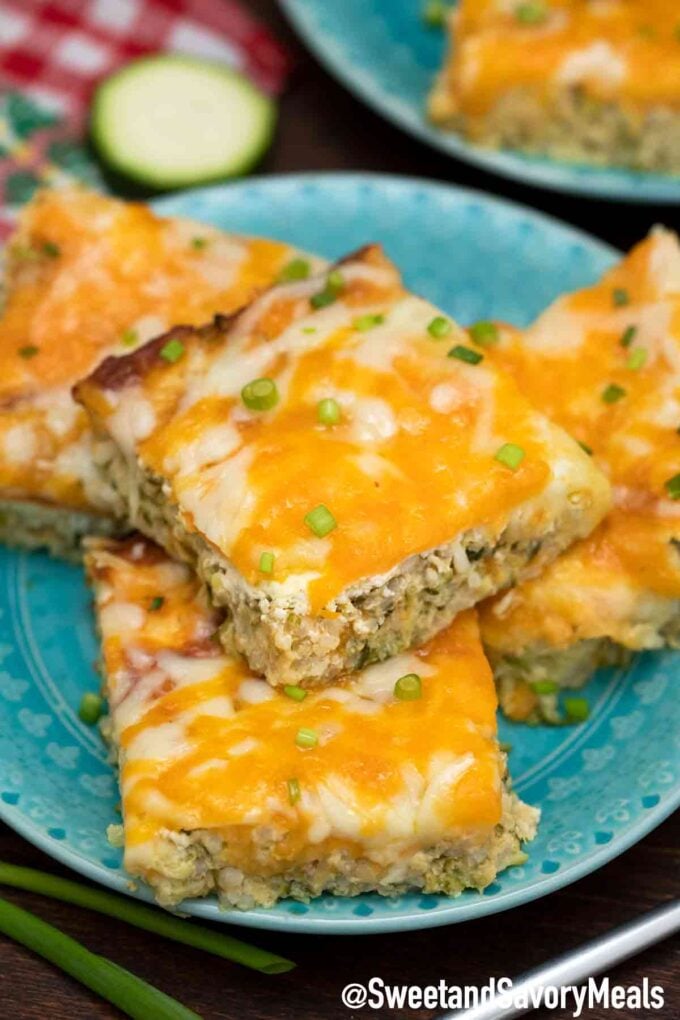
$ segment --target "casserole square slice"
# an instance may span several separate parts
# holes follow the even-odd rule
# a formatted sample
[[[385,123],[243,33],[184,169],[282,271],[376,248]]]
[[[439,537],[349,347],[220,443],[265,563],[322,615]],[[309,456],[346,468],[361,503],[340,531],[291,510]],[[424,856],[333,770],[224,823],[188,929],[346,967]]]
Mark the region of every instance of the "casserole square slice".
[[[228,617],[221,633],[228,651],[235,647],[273,684],[300,682],[313,686],[426,641],[464,609],[543,566],[572,541],[589,533],[609,508],[609,485],[577,443],[526,403],[512,379],[496,370],[480,349],[467,345],[464,332],[428,302],[406,291],[396,269],[375,245],[354,254],[321,275],[271,288],[238,314],[198,330],[176,329],[126,357],[107,360],[75,390],[99,433],[115,441],[108,474],[126,506],[131,524],[192,564]]]
[[[591,536],[573,545],[539,576],[484,604],[481,610],[482,637],[497,674],[503,708],[514,718],[546,717],[558,721],[557,696],[560,686],[582,684],[598,665],[622,661],[631,651],[680,645],[680,244],[673,233],[658,228],[594,286],[558,299],[526,332],[500,329],[493,360],[516,377],[529,399],[591,450],[594,460],[613,482],[614,508]]]
[[[430,96],[429,113],[435,124],[460,132],[475,143],[494,148],[506,147],[568,160],[609,165],[624,165],[648,171],[680,173],[680,56],[677,5],[669,0],[616,0],[607,3],[564,0],[461,0],[449,18],[450,44],[447,59]]]
[[[123,202],[80,188],[44,190],[25,208],[5,254],[4,304],[0,317],[0,540],[13,545],[48,548],[54,553],[77,559],[82,534],[114,530],[110,498],[96,467],[97,450],[84,411],[72,400],[71,386],[110,353],[128,351],[177,322],[199,323],[218,311],[229,312],[249,299],[257,289],[269,284],[295,255],[286,244],[232,237],[199,223],[158,217],[143,205]]]
[[[215,893],[225,907],[268,906],[285,895],[304,900],[327,892],[348,896],[371,890],[388,896],[412,889],[455,896],[467,887],[482,889],[504,868],[525,860],[520,844],[534,836],[538,813],[511,793],[505,780],[505,757],[497,744],[494,683],[480,644],[475,613],[470,610],[422,650],[395,657],[327,688],[306,693],[297,687],[276,690],[252,674],[243,660],[225,655],[213,637],[219,621],[195,575],[140,535],[125,540],[89,539],[86,564],[94,591],[110,717],[109,732],[120,766],[123,824],[109,835],[124,842],[126,870],[149,883],[161,905],[172,906],[187,897]]]

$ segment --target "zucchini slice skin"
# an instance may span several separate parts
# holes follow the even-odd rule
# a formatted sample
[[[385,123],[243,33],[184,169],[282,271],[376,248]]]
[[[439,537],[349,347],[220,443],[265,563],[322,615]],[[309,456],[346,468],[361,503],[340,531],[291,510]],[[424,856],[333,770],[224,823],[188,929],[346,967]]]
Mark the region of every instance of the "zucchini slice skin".
[[[245,174],[260,160],[272,142],[276,121],[276,104],[245,77],[225,64],[176,54],[162,54],[138,59],[126,65],[103,81],[94,94],[91,111],[90,130],[92,141],[104,163],[116,173],[146,187],[159,191],[199,185]]]

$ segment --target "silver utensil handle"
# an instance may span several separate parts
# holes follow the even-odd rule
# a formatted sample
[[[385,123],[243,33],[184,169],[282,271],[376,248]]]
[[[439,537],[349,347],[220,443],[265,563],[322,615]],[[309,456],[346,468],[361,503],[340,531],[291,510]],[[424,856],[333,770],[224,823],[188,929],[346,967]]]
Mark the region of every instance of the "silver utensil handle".
[[[512,997],[526,993],[532,1005],[527,1008],[502,1008],[500,994],[473,1008],[463,1011],[448,1012],[436,1020],[509,1020],[534,1008],[532,994],[548,986],[562,987],[578,985],[588,978],[599,974],[675,933],[680,931],[680,899],[665,904],[523,975],[513,981]]]

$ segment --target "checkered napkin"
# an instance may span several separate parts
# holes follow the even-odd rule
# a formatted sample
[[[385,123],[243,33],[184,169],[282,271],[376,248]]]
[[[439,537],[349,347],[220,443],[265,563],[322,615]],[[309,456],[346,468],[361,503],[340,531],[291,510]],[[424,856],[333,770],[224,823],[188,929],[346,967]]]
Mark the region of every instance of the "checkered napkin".
[[[283,89],[290,65],[286,53],[265,28],[234,0],[0,0],[0,239],[9,233],[18,209],[39,186],[74,177],[101,186],[98,168],[81,142],[90,98],[95,83],[128,60],[156,51],[179,52],[222,61],[244,72],[266,91],[275,94]]]

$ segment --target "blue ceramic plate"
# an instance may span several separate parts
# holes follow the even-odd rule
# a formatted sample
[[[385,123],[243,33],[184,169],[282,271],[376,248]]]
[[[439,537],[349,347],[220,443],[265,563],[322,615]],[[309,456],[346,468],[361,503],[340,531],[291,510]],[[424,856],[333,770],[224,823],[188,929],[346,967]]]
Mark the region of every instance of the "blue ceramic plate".
[[[680,703],[676,691],[679,654],[667,653],[640,658],[627,672],[602,672],[586,691],[593,710],[588,722],[576,728],[524,728],[503,723],[501,736],[512,744],[511,769],[519,794],[543,810],[542,825],[524,866],[508,870],[482,894],[467,893],[455,900],[414,894],[388,901],[372,895],[354,899],[322,898],[308,905],[284,901],[272,909],[222,914],[214,901],[187,903],[189,913],[255,927],[335,933],[400,930],[452,923],[515,906],[556,889],[597,868],[641,838],[668,815],[680,799]],[[616,252],[570,228],[525,209],[477,194],[417,180],[351,175],[324,175],[262,179],[175,196],[157,203],[162,212],[191,216],[225,229],[277,237],[334,258],[369,240],[380,240],[403,269],[409,284],[465,323],[484,317],[500,317],[523,325],[560,292],[592,281],[616,258]],[[83,692],[99,684],[93,666],[97,653],[88,593],[80,570],[42,556],[0,550],[0,814],[8,823],[59,861],[115,889],[129,892],[119,853],[106,843],[105,826],[116,819],[117,786],[96,731],[80,723],[75,712]]]
[[[421,16],[425,0],[344,0],[335,4],[324,0],[281,0],[282,6],[311,50],[344,85],[381,114],[405,130],[442,150],[485,169],[531,184],[562,191],[621,201],[665,203],[680,203],[680,177],[617,169],[608,169],[521,155],[508,150],[496,152],[475,147],[453,133],[443,132],[430,125],[425,116],[425,103],[434,78],[444,59],[445,32],[425,26]]]

